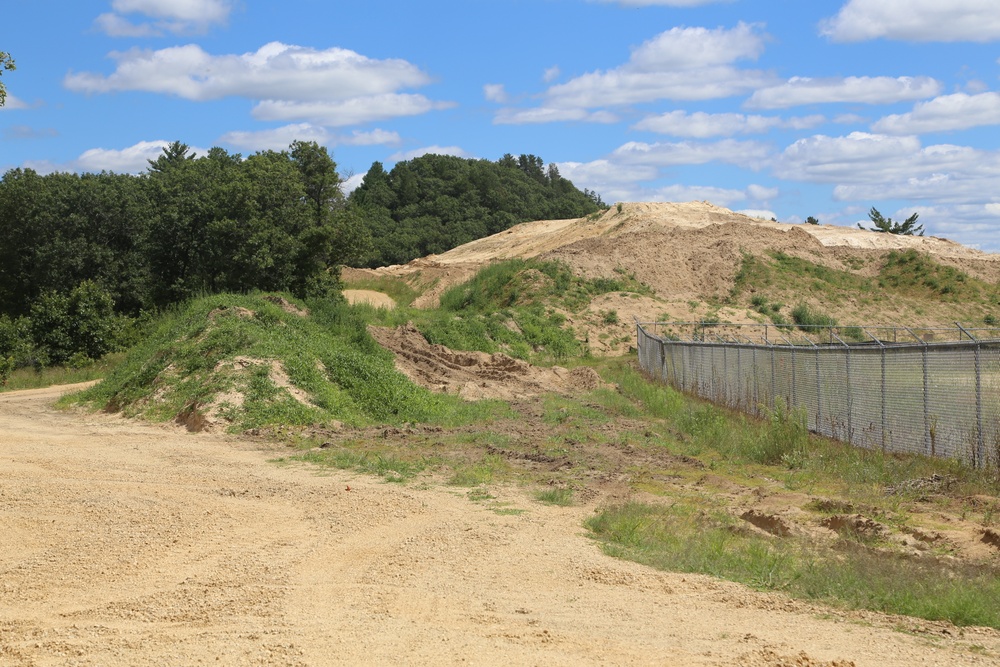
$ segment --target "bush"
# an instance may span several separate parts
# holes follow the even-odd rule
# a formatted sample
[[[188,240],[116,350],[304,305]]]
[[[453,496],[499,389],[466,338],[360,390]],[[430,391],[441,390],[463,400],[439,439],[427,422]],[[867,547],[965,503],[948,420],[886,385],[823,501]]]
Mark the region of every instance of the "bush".
[[[118,335],[122,328],[122,321],[114,312],[114,302],[109,293],[90,280],[81,283],[69,293],[49,292],[43,295],[32,306],[29,321],[30,336],[42,365],[53,364],[62,364],[81,354],[95,360],[118,348]]]

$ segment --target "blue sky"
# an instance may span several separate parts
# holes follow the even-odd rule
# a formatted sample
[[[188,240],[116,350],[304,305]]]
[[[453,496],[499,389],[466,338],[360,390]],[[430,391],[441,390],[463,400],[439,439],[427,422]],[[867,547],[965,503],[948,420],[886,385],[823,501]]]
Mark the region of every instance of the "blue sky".
[[[23,166],[38,170],[139,172],[169,141],[180,140],[201,151],[216,145],[245,155],[261,149],[281,149],[297,138],[328,145],[342,172],[356,184],[376,159],[390,168],[395,161],[433,152],[496,160],[505,153],[532,153],[554,163],[579,187],[598,191],[605,201],[702,201],[795,223],[811,215],[828,224],[855,225],[872,206],[898,220],[918,211],[928,233],[996,252],[1000,249],[1000,5],[996,0],[370,0],[366,2],[223,0],[14,0],[2,9],[0,50],[12,53],[19,69],[2,74],[9,96],[0,114],[0,171]]]

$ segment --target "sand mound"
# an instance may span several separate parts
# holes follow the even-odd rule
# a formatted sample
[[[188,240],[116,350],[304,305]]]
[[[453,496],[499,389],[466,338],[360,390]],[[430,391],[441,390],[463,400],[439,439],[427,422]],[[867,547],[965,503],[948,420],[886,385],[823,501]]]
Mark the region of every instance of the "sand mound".
[[[501,353],[491,353],[454,351],[444,346],[430,344],[413,325],[405,325],[394,329],[370,326],[369,331],[378,342],[396,355],[396,368],[420,385],[435,391],[456,394],[467,400],[495,399],[517,400],[548,392],[570,393],[596,389],[604,384],[593,369],[581,367],[571,370],[559,367],[546,368],[538,367]]]
[[[377,308],[381,308],[394,309],[397,305],[394,299],[385,293],[371,290],[353,290],[349,289],[342,292],[346,300],[351,304],[366,303]]]
[[[442,291],[469,278],[483,265],[495,260],[537,257],[562,260],[584,275],[614,277],[614,269],[631,271],[665,300],[705,299],[728,293],[744,252],[759,254],[776,250],[836,269],[854,270],[850,265],[865,264],[891,250],[913,249],[931,254],[942,263],[955,266],[972,275],[995,283],[1000,277],[1000,255],[984,253],[941,238],[901,236],[828,225],[793,225],[752,218],[706,202],[680,203],[625,203],[593,218],[528,222],[438,255],[431,255],[402,266],[384,267],[367,273],[413,279],[431,287],[413,305],[432,308]]]

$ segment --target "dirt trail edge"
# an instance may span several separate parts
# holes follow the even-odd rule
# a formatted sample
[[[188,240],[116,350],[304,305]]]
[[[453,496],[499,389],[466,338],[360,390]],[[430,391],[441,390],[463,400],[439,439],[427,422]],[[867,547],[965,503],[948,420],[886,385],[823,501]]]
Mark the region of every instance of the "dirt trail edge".
[[[56,411],[50,404],[65,388],[0,393],[0,665],[193,665],[468,664],[843,665],[998,664],[1000,633],[907,622],[876,615],[841,614],[701,576],[667,574],[607,557],[585,535],[580,523],[595,507],[553,508],[529,502],[515,489],[496,491],[525,513],[501,516],[452,489],[403,487],[345,473],[321,475],[311,468],[277,466],[259,444],[97,415]],[[910,635],[893,629],[897,624],[925,629]]]

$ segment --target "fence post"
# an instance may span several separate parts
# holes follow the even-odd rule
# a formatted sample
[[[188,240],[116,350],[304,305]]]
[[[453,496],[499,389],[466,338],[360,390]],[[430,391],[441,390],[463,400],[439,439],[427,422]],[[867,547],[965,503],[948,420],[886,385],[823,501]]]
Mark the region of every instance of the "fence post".
[[[909,327],[904,327],[907,332],[922,345],[922,377],[924,432],[925,451],[930,457],[934,455],[930,429],[929,404],[929,384],[928,361],[928,343],[922,339]]]
[[[820,350],[818,346],[815,346],[816,385],[817,396],[816,401],[816,430],[821,433],[822,409],[822,397],[821,388],[822,384],[821,380],[820,357]]]
[[[982,418],[983,407],[982,402],[981,369],[981,342],[960,324],[956,322],[956,326],[972,340],[975,341],[974,355],[975,365],[977,434],[976,437],[976,459],[974,462],[974,467],[983,467],[985,464],[985,448]]]
[[[831,329],[831,335],[845,347],[845,364],[846,380],[847,402],[847,442],[853,446],[853,404],[851,374],[851,347],[844,341]]]
[[[886,449],[887,441],[887,429],[886,424],[887,420],[886,407],[886,347],[878,337],[874,336],[863,327],[862,330],[880,345],[881,377],[881,447],[883,451]]]

